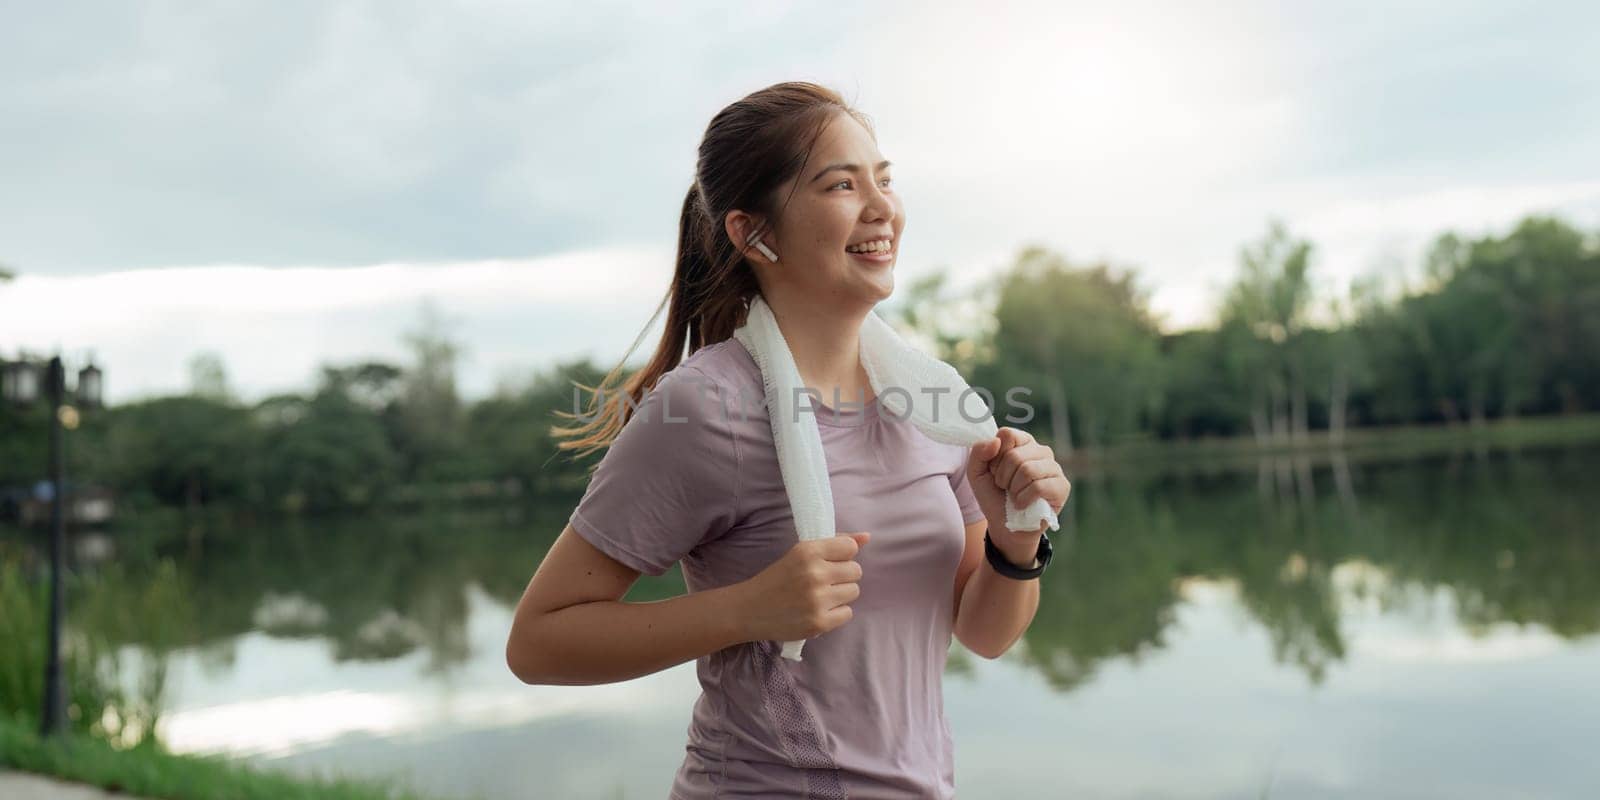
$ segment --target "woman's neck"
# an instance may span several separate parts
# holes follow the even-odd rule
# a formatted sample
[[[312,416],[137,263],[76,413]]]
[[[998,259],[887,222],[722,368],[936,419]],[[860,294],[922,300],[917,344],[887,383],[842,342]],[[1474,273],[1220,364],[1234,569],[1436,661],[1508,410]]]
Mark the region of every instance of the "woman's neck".
[[[842,305],[827,305],[779,296],[768,301],[805,386],[817,391],[825,405],[838,410],[840,403],[854,404],[871,402],[875,395],[860,358],[860,328],[871,308]]]

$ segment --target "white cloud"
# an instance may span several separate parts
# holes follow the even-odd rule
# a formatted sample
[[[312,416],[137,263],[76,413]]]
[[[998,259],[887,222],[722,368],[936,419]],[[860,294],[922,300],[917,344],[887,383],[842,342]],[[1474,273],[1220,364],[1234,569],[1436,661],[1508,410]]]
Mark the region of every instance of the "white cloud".
[[[1135,267],[1171,328],[1206,323],[1239,251],[1275,215],[1317,243],[1319,277],[1329,288],[1394,256],[1409,260],[1438,231],[1501,229],[1529,210],[1554,209],[1595,224],[1600,166],[1575,145],[1600,133],[1583,100],[1600,75],[1600,62],[1573,60],[1562,46],[1582,25],[1467,5],[1442,22],[1430,9],[1400,9],[1352,19],[1245,2],[1222,7],[1175,3],[874,4],[830,9],[773,5],[732,16],[715,4],[662,11],[612,3],[591,16],[552,5],[474,2],[447,9],[348,3],[259,12],[242,6],[194,14],[151,3],[100,19],[100,28],[38,6],[32,29],[82,34],[51,52],[0,30],[0,90],[21,122],[0,132],[0,218],[10,222],[3,254],[25,277],[0,293],[0,347],[60,343],[133,360],[108,369],[110,387],[181,387],[189,349],[220,349],[240,382],[259,388],[304,384],[318,359],[395,353],[407,307],[434,293],[474,338],[466,382],[486,387],[490,373],[598,348],[617,356],[652,312],[669,275],[680,198],[692,175],[695,145],[712,112],[772,80],[812,78],[837,87],[875,119],[910,215],[899,272],[904,280],[939,265],[954,268],[958,286],[989,279],[1023,244],[1046,244],[1079,261]],[[633,278],[614,284],[593,269],[551,270],[551,295],[567,305],[539,308],[514,256],[543,253],[604,260],[637,244],[650,254]],[[90,303],[70,326],[38,310]],[[549,321],[600,315],[609,325],[571,330]],[[71,272],[100,272],[81,284],[34,283]]]
[[[580,329],[584,345],[601,347],[600,357],[619,357],[666,291],[672,254],[654,249],[620,247],[534,259],[432,264],[386,264],[355,268],[268,268],[233,265],[139,270],[88,276],[24,276],[0,290],[0,319],[6,320],[6,345],[40,352],[58,347],[75,356],[92,349],[106,371],[107,398],[113,402],[187,388],[187,359],[200,350],[218,351],[245,397],[309,388],[315,366],[371,357],[405,362],[401,334],[412,327],[420,304],[428,298],[463,325],[451,332],[466,345],[462,389],[471,396],[488,393],[493,378],[573,354],[573,337]]]

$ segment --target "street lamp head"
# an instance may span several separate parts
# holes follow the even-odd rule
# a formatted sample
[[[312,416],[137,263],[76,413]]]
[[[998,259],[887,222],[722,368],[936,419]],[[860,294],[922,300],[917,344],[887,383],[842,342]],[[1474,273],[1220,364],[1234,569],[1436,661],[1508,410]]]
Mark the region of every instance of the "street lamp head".
[[[102,407],[102,370],[91,364],[79,370],[76,394],[78,405],[90,409],[97,409]]]
[[[25,359],[6,362],[0,366],[0,392],[6,402],[18,407],[27,407],[38,399],[40,388],[39,371],[38,366]]]

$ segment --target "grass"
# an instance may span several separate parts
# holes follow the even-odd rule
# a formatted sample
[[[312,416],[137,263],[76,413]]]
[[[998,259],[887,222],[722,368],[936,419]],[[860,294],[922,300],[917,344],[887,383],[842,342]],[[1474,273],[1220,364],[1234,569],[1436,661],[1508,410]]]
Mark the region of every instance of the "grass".
[[[151,742],[124,751],[99,738],[75,733],[45,739],[38,735],[36,722],[20,715],[0,719],[0,767],[47,775],[143,797],[170,800],[380,800],[422,798],[393,781],[304,778],[247,766],[220,757],[171,754]]]
[[[98,639],[68,625],[62,635],[62,679],[70,687],[67,725],[76,732],[129,746],[136,745],[155,721],[152,706],[156,692],[125,692],[117,683],[118,655]],[[0,648],[0,718],[36,718],[43,705],[49,606],[49,583],[8,561],[0,561],[0,641],[6,644]],[[66,591],[69,613],[81,601],[89,599],[78,576],[69,575]]]

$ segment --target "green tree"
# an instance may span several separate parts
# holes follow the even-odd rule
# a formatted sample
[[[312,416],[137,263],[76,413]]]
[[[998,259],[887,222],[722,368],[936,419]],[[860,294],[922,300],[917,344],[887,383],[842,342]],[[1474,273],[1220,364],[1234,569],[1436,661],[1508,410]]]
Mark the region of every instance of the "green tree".
[[[1391,304],[1375,304],[1362,312],[1357,321],[1374,372],[1372,405],[1389,421],[1483,422],[1493,409],[1509,419],[1525,411],[1544,413],[1594,408],[1600,392],[1600,248],[1593,238],[1552,217],[1529,217],[1507,235],[1468,240],[1447,232],[1435,241],[1424,260],[1425,283]]]
[[[181,396],[146,400],[110,409],[106,425],[109,472],[118,486],[142,492],[166,504],[194,507],[220,502],[244,500],[253,495],[259,438],[247,409],[209,398]]]
[[[1250,332],[1252,341],[1240,343],[1259,351],[1249,359],[1266,367],[1257,371],[1247,390],[1252,398],[1252,422],[1259,440],[1269,432],[1274,439],[1293,437],[1303,439],[1308,427],[1307,378],[1307,355],[1302,337],[1313,298],[1309,275],[1312,244],[1292,236],[1282,221],[1272,221],[1265,237],[1240,249],[1240,273],[1226,294],[1221,315],[1224,329],[1235,324]]]
[[[581,488],[588,476],[584,466],[558,456],[560,452],[551,433],[557,409],[577,413],[582,410],[573,388],[575,384],[596,386],[605,372],[585,359],[557,364],[552,370],[537,372],[525,386],[504,384],[490,397],[474,405],[469,413],[467,436],[471,450],[479,455],[489,473],[495,478],[514,480],[521,491],[533,493]]]
[[[266,399],[255,408],[255,416],[265,435],[261,467],[262,484],[270,504],[288,510],[317,512],[370,506],[383,500],[398,478],[399,459],[391,447],[379,418],[331,385],[326,384],[309,399],[293,395],[281,395]]]
[[[1252,407],[1249,396],[1238,387],[1249,386],[1256,369],[1249,359],[1261,353],[1242,326],[1232,325],[1224,328],[1181,332],[1162,337],[1164,394],[1162,422],[1159,431],[1163,436],[1183,438],[1236,435],[1252,429],[1250,415]]]
[[[404,372],[400,367],[382,362],[369,361],[341,367],[323,365],[321,373],[321,391],[338,394],[377,414],[389,413],[402,397]]]
[[[221,357],[217,353],[209,351],[195,354],[189,361],[190,396],[202,397],[222,402],[228,402],[234,399],[233,395],[228,383],[225,365]]]
[[[912,339],[922,338],[933,345],[932,354],[949,363],[965,376],[972,376],[979,363],[993,358],[991,337],[994,317],[990,312],[993,304],[988,287],[962,294],[950,292],[947,270],[941,269],[916,280],[899,292],[898,301],[885,316],[903,331],[909,331]]]
[[[1105,444],[1113,437],[1138,430],[1142,420],[1157,410],[1160,398],[1160,359],[1157,326],[1131,271],[1114,271],[1105,265],[1074,269],[1062,257],[1042,248],[1025,248],[1011,271],[1000,281],[992,349],[997,358],[985,371],[1002,394],[995,401],[1006,411],[1004,392],[1015,385],[1042,392],[1050,420],[1052,446],[1063,455],[1072,452],[1076,437],[1092,447]]]
[[[1503,414],[1515,414],[1520,407],[1530,403],[1550,411],[1573,412],[1595,407],[1600,382],[1600,268],[1600,243],[1557,218],[1537,216],[1525,219],[1504,238],[1486,238],[1473,243],[1467,261],[1442,292],[1466,294],[1474,311],[1486,314],[1492,307],[1497,314],[1481,326],[1479,363],[1474,363],[1474,377],[1490,385],[1481,394],[1498,394]]]
[[[1358,328],[1358,322],[1366,311],[1381,303],[1380,284],[1376,278],[1368,277],[1352,281],[1344,298],[1333,297],[1328,306],[1334,327],[1322,334],[1315,349],[1323,366],[1319,373],[1323,375],[1327,401],[1327,414],[1330,439],[1336,446],[1341,443],[1349,423],[1351,395],[1364,390],[1370,385],[1373,375],[1370,355]]]
[[[432,302],[422,305],[418,326],[405,334],[405,342],[412,352],[414,360],[401,379],[400,394],[391,423],[391,432],[402,455],[406,477],[414,481],[447,478],[449,460],[459,455],[463,442],[465,411],[456,389],[455,372],[462,350],[449,331],[449,323]]]

